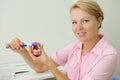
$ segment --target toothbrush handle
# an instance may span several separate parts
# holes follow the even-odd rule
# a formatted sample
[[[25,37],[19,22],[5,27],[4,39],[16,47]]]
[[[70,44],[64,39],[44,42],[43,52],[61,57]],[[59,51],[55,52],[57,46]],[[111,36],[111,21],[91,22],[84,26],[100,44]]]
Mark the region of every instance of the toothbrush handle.
[[[20,47],[24,48],[28,46],[27,44],[24,44]],[[30,46],[37,46],[39,44],[34,43]],[[11,47],[10,46],[6,46],[7,49]]]

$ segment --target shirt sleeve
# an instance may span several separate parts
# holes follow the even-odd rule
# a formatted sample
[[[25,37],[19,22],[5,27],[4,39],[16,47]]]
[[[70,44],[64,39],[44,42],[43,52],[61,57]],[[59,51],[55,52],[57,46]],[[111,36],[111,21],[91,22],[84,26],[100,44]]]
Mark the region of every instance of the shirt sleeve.
[[[111,80],[111,78],[117,63],[117,54],[108,54],[110,55],[106,55],[101,58],[97,64],[96,62],[96,64],[92,69],[82,80]]]
[[[57,52],[51,57],[54,62],[58,65],[60,66],[60,65],[64,66],[66,63],[68,58],[68,54],[70,54],[70,52],[73,46],[73,44],[71,44],[69,45],[62,50],[58,52]]]

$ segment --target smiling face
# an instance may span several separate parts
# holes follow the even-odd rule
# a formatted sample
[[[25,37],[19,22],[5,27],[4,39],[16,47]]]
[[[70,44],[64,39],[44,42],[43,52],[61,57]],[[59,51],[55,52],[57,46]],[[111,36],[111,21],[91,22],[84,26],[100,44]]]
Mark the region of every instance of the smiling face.
[[[92,40],[98,37],[98,28],[100,27],[102,19],[100,18],[98,19],[97,20],[95,16],[91,15],[84,11],[79,8],[73,8],[71,11],[71,17],[72,25],[72,29],[75,35],[80,41],[84,42]]]

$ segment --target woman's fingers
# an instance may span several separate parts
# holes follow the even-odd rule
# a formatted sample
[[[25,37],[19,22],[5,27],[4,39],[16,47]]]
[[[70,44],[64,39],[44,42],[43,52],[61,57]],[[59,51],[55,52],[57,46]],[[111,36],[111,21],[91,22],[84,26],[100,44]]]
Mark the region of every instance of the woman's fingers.
[[[18,38],[14,38],[10,43],[6,43],[6,46],[9,48],[14,49],[12,50],[17,49],[17,50],[21,49],[22,44],[23,46],[23,42],[21,42]]]
[[[41,50],[43,54],[45,54],[45,50],[44,49],[43,44],[41,44]]]

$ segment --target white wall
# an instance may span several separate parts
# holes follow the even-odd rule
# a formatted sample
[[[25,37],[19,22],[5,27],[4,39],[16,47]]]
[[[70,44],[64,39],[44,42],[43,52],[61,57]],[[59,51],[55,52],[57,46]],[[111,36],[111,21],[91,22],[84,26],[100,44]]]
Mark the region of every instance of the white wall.
[[[42,42],[44,45],[45,49],[49,56],[51,56],[54,52],[64,48],[67,45],[75,40],[75,38],[71,30],[71,28],[69,10],[71,3],[75,0],[0,0],[0,64],[6,63],[23,62],[22,58],[17,54],[8,49],[6,49],[4,44],[7,42],[8,42],[15,37],[19,37],[20,39],[26,43],[30,43],[36,41]],[[103,24],[100,32],[104,34],[105,34],[106,38],[110,44],[114,47],[115,47],[119,54],[120,56],[120,41],[119,43],[120,39],[119,35],[120,27],[120,21],[119,23],[120,15],[119,16],[120,12],[119,6],[120,0],[97,0],[103,10],[105,15],[105,19],[103,22]],[[117,70],[116,73],[120,75],[120,70]],[[119,64],[117,65],[120,65],[120,61]]]
[[[71,31],[71,26],[69,20],[70,22],[69,15],[69,9],[71,2],[72,1],[58,0],[52,0],[52,3],[51,0],[0,0],[0,39],[0,56],[0,63],[18,62],[22,60],[21,57],[16,54],[10,50],[6,49],[5,48],[4,44],[7,42],[8,42],[15,37],[19,37],[20,39],[26,43],[30,43],[36,41],[38,41],[44,43],[44,46],[48,55],[54,54],[53,53],[57,50],[59,50],[66,46],[69,43],[74,40],[73,35]]]

